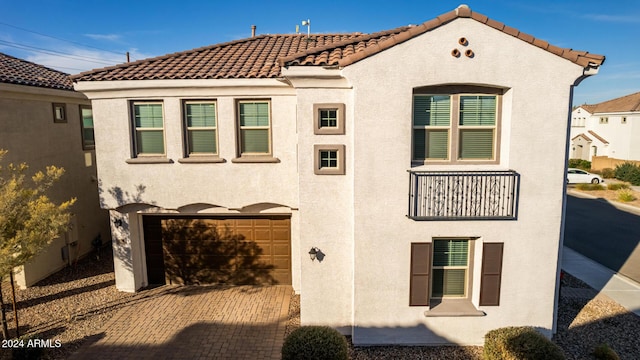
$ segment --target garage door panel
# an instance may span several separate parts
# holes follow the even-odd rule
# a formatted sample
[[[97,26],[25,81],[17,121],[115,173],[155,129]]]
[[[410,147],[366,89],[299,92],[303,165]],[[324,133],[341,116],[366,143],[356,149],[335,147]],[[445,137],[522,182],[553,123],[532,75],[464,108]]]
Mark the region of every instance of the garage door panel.
[[[147,271],[161,274],[165,272],[163,276],[170,283],[187,283],[201,284],[212,283],[249,284],[268,283],[291,284],[290,237],[290,219],[277,217],[253,218],[224,218],[216,219],[194,218],[162,218],[158,216],[144,216],[147,258]]]

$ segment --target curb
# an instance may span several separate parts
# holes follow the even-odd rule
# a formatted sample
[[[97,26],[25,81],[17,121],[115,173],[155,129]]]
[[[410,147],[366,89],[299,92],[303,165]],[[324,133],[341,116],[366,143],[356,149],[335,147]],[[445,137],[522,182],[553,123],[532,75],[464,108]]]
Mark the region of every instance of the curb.
[[[640,216],[640,208],[638,207],[602,198],[597,197],[587,193],[582,192],[567,188],[566,194],[576,197],[591,199],[610,204],[611,205],[621,210],[635,214]]]

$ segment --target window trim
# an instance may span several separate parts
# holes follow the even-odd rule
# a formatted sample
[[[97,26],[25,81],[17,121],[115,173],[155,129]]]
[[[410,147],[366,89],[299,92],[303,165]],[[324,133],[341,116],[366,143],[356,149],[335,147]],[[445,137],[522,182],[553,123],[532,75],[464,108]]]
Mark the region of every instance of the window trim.
[[[345,135],[345,103],[319,103],[313,105],[314,127],[314,134],[319,135]],[[323,127],[321,124],[321,118],[320,113],[324,110],[336,110],[336,127]]]
[[[319,175],[345,175],[346,171],[345,166],[345,145],[339,144],[315,144],[314,147],[314,174]],[[321,158],[320,153],[324,151],[335,151],[337,156],[337,168],[329,167],[321,168]]]
[[[130,112],[131,120],[130,118],[131,140],[131,159],[141,158],[141,161],[127,161],[131,163],[150,162],[154,163],[159,162],[167,162],[164,160],[154,161],[153,158],[166,159],[167,150],[166,146],[165,125],[165,113],[164,102],[161,100],[132,100],[130,103]],[[162,114],[162,128],[163,148],[164,152],[162,154],[158,153],[140,153],[138,150],[138,142],[137,138],[138,130],[135,123],[135,106],[140,104],[158,104],[161,106]],[[156,129],[155,131],[161,128],[139,128],[142,129]]]
[[[79,107],[80,126],[81,134],[81,138],[83,150],[94,150],[95,148],[95,124],[91,128],[94,134],[93,143],[92,145],[86,145],[85,132],[86,129],[84,125],[83,110],[87,109],[91,110],[92,116],[92,123],[93,121],[93,117],[92,106],[90,105],[84,105],[80,104]]]
[[[476,86],[464,86],[449,85],[445,86],[439,86],[415,88],[412,94],[411,139],[411,160],[412,166],[416,166],[432,164],[499,164],[500,160],[503,98],[506,89],[494,87]],[[472,126],[462,126],[459,124],[460,112],[460,98],[463,96],[496,96],[496,122],[493,127],[483,126],[478,127]],[[450,122],[448,126],[416,126],[413,110],[416,96],[441,96],[447,94],[450,98]],[[459,156],[461,147],[459,141],[461,130],[474,128],[481,129],[493,129],[494,134],[493,139],[493,159],[460,159]],[[448,159],[414,159],[415,129],[433,130],[446,129],[448,132]]]
[[[52,103],[52,108],[53,114],[52,114],[54,122],[55,123],[67,123],[68,121],[67,117],[66,104],[64,103]],[[62,110],[61,111],[61,115],[62,116],[58,117],[58,109]]]
[[[271,99],[240,99],[236,101],[236,151],[237,157],[231,161],[234,162],[240,163],[261,162],[279,162],[279,160],[273,157],[273,149],[272,132],[273,128],[272,119],[272,103]],[[268,153],[242,153],[242,130],[247,128],[252,129],[264,129],[264,126],[259,127],[253,126],[248,127],[246,126],[241,126],[240,117],[240,105],[244,103],[263,103],[261,102],[268,103],[268,108],[269,126],[265,128],[268,130]]]
[[[627,118],[628,117],[625,116],[621,117],[621,124],[627,124]]]
[[[609,118],[607,117],[600,117],[599,120],[599,124],[608,124],[609,122]]]
[[[182,121],[183,153],[183,158],[177,161],[181,163],[218,163],[225,162],[225,160],[220,158],[219,139],[219,128],[218,105],[216,99],[182,99]],[[197,127],[198,130],[215,130],[215,140],[216,148],[214,153],[190,153],[189,131],[195,131],[189,128],[187,118],[187,104],[214,104],[215,127]]]

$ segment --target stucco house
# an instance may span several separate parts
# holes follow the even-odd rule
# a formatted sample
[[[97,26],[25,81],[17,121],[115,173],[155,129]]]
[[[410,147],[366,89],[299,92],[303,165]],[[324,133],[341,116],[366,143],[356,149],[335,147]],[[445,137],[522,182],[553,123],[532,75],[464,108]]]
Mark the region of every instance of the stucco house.
[[[31,285],[58,270],[73,263],[92,250],[92,241],[100,235],[105,240],[110,237],[108,212],[100,208],[97,181],[91,103],[84,95],[74,90],[69,75],[37,64],[0,53],[0,148],[9,151],[4,159],[5,163],[28,163],[31,172],[42,170],[50,164],[65,168],[65,174],[49,195],[57,203],[76,197],[77,201],[72,208],[73,217],[69,231],[53,241],[47,249],[16,273],[16,282],[23,288]]]
[[[290,284],[301,297],[301,323],[330,325],[352,336],[354,344],[481,344],[487,330],[509,325],[532,325],[550,337],[555,328],[560,250],[562,244],[565,172],[572,87],[597,72],[605,57],[555,46],[461,6],[422,24],[369,34],[302,34],[262,35],[73,75],[76,88],[92,100],[95,119],[98,173],[111,217],[117,286],[121,291],[136,291],[150,284],[192,282],[271,283]]]
[[[640,92],[631,94],[596,104],[578,106],[572,111],[571,120],[571,140],[570,157],[590,161],[595,156],[603,156],[623,160],[640,160],[640,108]]]

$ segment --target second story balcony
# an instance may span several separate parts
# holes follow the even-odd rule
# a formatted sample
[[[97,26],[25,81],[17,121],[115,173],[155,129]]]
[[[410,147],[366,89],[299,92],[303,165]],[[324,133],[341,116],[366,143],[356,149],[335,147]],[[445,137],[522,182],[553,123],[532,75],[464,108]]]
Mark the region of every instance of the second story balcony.
[[[520,175],[513,170],[503,171],[410,171],[410,184],[408,217],[415,220],[517,220]]]

